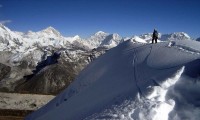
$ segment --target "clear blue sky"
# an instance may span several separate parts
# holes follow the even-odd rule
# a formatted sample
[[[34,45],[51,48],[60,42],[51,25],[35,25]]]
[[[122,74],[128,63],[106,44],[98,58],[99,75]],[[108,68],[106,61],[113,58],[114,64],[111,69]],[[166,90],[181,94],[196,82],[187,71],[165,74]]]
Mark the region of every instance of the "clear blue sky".
[[[25,32],[29,30],[38,31],[47,27],[51,26],[58,30],[65,36],[72,36],[77,34],[83,37],[87,37],[96,32],[101,30],[110,33],[117,33],[123,36],[129,36],[152,32],[154,28],[157,28],[159,32],[163,33],[182,32],[182,31],[187,33],[193,38],[200,37],[200,0],[0,0],[0,22],[4,22],[6,26],[13,30]]]

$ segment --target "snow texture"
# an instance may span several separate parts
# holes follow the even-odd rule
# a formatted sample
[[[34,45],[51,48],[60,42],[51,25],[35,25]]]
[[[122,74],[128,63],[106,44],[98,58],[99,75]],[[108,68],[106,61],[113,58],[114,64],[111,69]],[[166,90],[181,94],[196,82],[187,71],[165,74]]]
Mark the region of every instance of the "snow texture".
[[[200,116],[199,92],[200,90],[199,74],[200,68],[200,43],[195,41],[190,41],[186,40],[166,42],[161,42],[157,44],[152,44],[136,43],[132,40],[130,40],[122,43],[116,47],[110,50],[105,54],[101,56],[86,67],[71,85],[46,105],[40,109],[26,117],[25,120],[94,120],[98,119],[111,120],[198,120]]]

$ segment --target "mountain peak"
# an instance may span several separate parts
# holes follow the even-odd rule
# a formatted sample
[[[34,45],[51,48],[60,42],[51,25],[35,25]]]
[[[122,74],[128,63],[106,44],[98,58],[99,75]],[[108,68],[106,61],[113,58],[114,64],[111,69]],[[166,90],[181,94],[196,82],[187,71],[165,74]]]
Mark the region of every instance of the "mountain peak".
[[[0,27],[1,27],[5,26],[1,23],[0,22]]]
[[[113,33],[113,35],[112,33],[113,39],[122,39],[120,35],[116,33]]]
[[[173,35],[183,36],[190,39],[190,37],[187,33],[183,32],[177,32],[172,34],[175,34]]]
[[[5,31],[5,29],[4,25],[0,23],[0,29],[4,29]]]
[[[50,30],[54,30],[56,29],[51,26],[47,27],[46,29]]]
[[[8,28],[6,26],[1,23],[0,24],[0,28],[4,29]]]
[[[41,31],[44,32],[48,34],[55,34],[57,36],[61,36],[60,32],[51,26],[50,26],[45,29]]]
[[[7,31],[11,32],[11,30],[5,26],[5,25],[0,23],[0,29],[4,30],[2,31]]]
[[[50,26],[45,29],[41,31],[48,31],[46,32],[53,31],[58,31],[56,29],[51,26]]]
[[[81,39],[79,35],[76,35],[72,38],[77,39]]]
[[[95,36],[107,35],[109,34],[102,31],[99,31],[95,33]]]
[[[167,34],[163,34],[160,39],[164,41],[167,40],[190,40],[191,39],[189,35],[187,33],[183,32],[173,32],[175,33]]]

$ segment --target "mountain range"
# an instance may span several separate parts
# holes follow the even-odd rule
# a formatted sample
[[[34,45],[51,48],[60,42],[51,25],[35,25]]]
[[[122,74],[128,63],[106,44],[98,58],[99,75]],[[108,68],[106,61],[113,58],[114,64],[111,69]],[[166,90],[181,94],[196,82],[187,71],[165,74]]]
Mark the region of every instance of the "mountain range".
[[[84,39],[77,35],[73,37],[66,37],[62,36],[60,32],[52,27],[51,26],[43,30],[36,32],[28,31],[27,33],[12,31],[4,25],[0,24],[0,42],[2,43],[0,47],[2,47],[0,49],[1,51],[6,50],[10,50],[13,46],[15,50],[20,52],[21,50],[23,53],[23,50],[31,47],[35,45],[36,44],[43,46],[53,46],[57,48],[67,47],[71,45],[77,46],[81,48],[83,48],[87,50],[99,47],[104,47],[111,48],[116,46],[123,41],[129,38],[127,37],[121,37],[119,34],[115,33],[111,34],[101,31],[98,32],[88,38],[84,38]],[[164,41],[169,40],[173,40],[192,39],[187,33],[181,32],[175,32],[177,33],[165,34],[160,35],[160,40]],[[152,37],[151,38],[152,34],[150,33],[146,34],[143,34],[136,37],[137,36],[129,37],[135,39],[136,42],[138,38],[146,41],[150,41]]]
[[[117,46],[125,41],[130,40],[136,43],[150,43],[152,34],[151,33],[143,34],[138,36],[126,37],[122,37],[116,33],[111,34],[101,31],[98,32],[88,38],[84,38],[84,39],[77,35],[72,37],[67,37],[63,36],[60,32],[52,27],[49,27],[43,30],[37,32],[29,31],[26,33],[14,31],[11,30],[7,27],[1,24],[0,25],[0,56],[1,54],[0,63],[0,91],[5,91],[26,92],[46,94],[56,94],[65,88],[70,84],[83,68],[84,68],[95,58],[103,54],[110,49]],[[193,40],[189,35],[183,32],[176,32],[178,33],[166,34],[160,34],[159,41],[183,40]],[[56,64],[48,64],[50,59],[51,61],[55,52],[61,54]],[[37,68],[40,68],[38,72],[34,73]],[[41,62],[43,67],[41,69]]]

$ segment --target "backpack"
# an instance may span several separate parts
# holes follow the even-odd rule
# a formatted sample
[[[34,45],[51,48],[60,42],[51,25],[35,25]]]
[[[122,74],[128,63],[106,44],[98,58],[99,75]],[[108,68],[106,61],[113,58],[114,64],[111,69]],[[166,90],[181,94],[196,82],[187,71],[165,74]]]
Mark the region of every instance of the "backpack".
[[[153,35],[154,37],[158,37],[158,31],[154,30]]]

